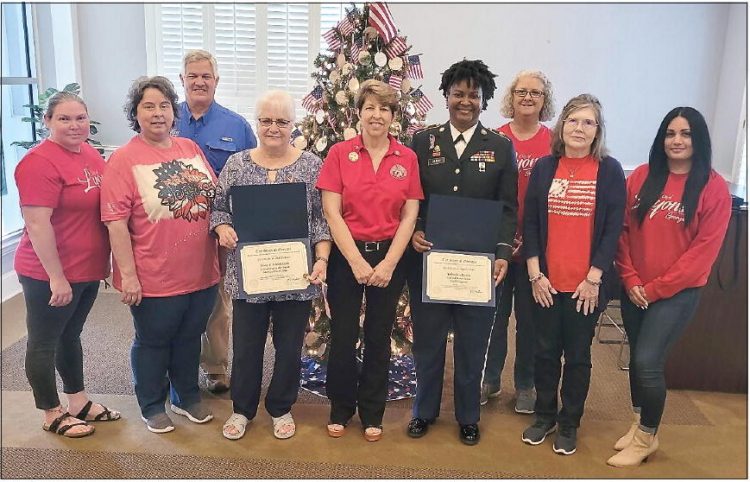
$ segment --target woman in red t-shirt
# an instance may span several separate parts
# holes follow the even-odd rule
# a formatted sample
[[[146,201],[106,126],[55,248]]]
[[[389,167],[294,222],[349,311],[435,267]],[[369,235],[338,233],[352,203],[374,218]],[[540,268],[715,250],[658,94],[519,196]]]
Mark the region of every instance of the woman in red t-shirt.
[[[532,314],[536,330],[534,381],[537,394],[534,423],[523,432],[522,439],[526,444],[537,445],[543,442],[547,434],[558,430],[552,449],[558,454],[571,455],[576,451],[577,433],[589,388],[591,371],[591,343],[598,314],[608,298],[600,287],[611,271],[622,225],[625,201],[625,176],[618,161],[607,155],[605,145],[605,130],[601,104],[593,95],[583,94],[570,100],[562,111],[552,135],[552,155],[539,159],[532,172],[525,200],[523,249],[535,302]],[[560,395],[562,406],[558,413],[558,390],[562,371]],[[564,354],[564,368],[560,360]]]
[[[620,238],[616,260],[623,281],[622,316],[630,345],[631,356],[629,373],[634,420],[629,431],[617,441],[614,448],[622,451],[608,460],[608,464],[619,467],[636,466],[657,449],[659,444],[656,435],[665,404],[666,394],[664,366],[669,349],[677,340],[693,316],[699,300],[699,288],[705,285],[723,241],[730,218],[731,202],[728,189],[723,178],[711,168],[711,146],[708,128],[702,115],[693,107],[677,107],[670,111],[662,121],[650,151],[649,164],[638,167],[627,180],[627,206],[623,232]]]
[[[328,300],[331,312],[331,343],[327,373],[327,394],[332,404],[328,432],[331,437],[340,437],[355,411],[359,412],[366,441],[378,441],[382,435],[382,422],[387,394],[388,368],[390,357],[390,338],[398,299],[405,283],[405,272],[402,257],[415,226],[419,202],[423,197],[416,154],[388,134],[399,104],[394,90],[382,81],[368,80],[361,85],[356,101],[363,134],[332,146],[322,168],[316,187],[322,190],[323,209],[334,241],[328,268]],[[362,370],[358,373],[356,354],[363,290],[367,299],[364,323],[364,350]]]
[[[97,296],[100,281],[109,275],[109,244],[105,227],[99,219],[100,183],[105,161],[87,142],[90,124],[86,107],[81,98],[72,93],[60,92],[48,99],[44,122],[50,133],[49,137],[26,154],[14,172],[25,226],[15,257],[14,267],[23,289],[27,312],[26,322],[28,335],[25,368],[37,408],[44,411],[44,430],[73,438],[86,436],[94,432],[94,426],[85,422],[118,420],[120,414],[88,399],[84,387],[82,353],[80,333]],[[55,372],[57,366],[68,401],[67,410],[61,406],[56,387]]]
[[[514,252],[498,303],[494,325],[491,333],[484,373],[480,404],[486,404],[489,398],[499,397],[501,389],[500,382],[507,352],[507,330],[512,307],[515,314],[516,328],[516,351],[514,367],[514,384],[516,392],[515,412],[529,414],[534,412],[535,397],[533,376],[534,356],[534,334],[531,312],[533,301],[525,261],[521,258],[523,203],[531,172],[537,160],[549,154],[551,146],[551,130],[540,122],[551,120],[554,115],[554,104],[552,84],[541,71],[521,71],[509,85],[502,102],[501,113],[512,120],[497,130],[512,139],[518,170],[518,224],[514,241]]]

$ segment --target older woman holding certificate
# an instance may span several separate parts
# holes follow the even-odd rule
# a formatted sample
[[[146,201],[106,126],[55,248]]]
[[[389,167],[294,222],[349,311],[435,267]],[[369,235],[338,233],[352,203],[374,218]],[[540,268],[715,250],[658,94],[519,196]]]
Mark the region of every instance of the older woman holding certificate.
[[[317,187],[323,191],[323,206],[335,243],[331,256],[328,297],[331,313],[331,344],[327,375],[327,394],[332,403],[328,432],[331,437],[341,437],[349,421],[358,408],[366,441],[378,441],[382,435],[382,423],[387,393],[388,366],[390,358],[390,337],[395,317],[397,301],[406,280],[402,257],[415,226],[419,201],[423,196],[420,184],[416,154],[388,134],[398,108],[396,93],[391,87],[381,81],[369,80],[362,84],[356,102],[362,127],[361,135],[332,146],[324,165]],[[362,370],[358,373],[356,353],[363,290],[367,299],[364,326],[364,358]]]
[[[244,435],[247,423],[255,417],[260,399],[264,351],[269,325],[273,317],[272,339],[276,354],[272,379],[265,400],[265,406],[272,418],[274,437],[281,439],[292,437],[297,429],[290,410],[297,399],[300,380],[300,353],[311,308],[311,300],[321,295],[321,285],[325,280],[331,245],[329,231],[322,213],[321,197],[315,186],[322,164],[321,159],[309,152],[304,152],[292,146],[290,140],[295,114],[294,101],[288,93],[279,90],[266,92],[256,103],[259,147],[242,151],[231,156],[221,172],[211,219],[211,228],[218,236],[220,245],[234,251],[239,240],[233,224],[233,215],[242,207],[230,205],[230,187],[290,183],[304,183],[306,187],[306,205],[309,240],[315,251],[315,260],[308,278],[309,284],[306,289],[294,292],[280,292],[276,294],[244,295],[244,287],[238,286],[238,266],[234,252],[228,255],[224,287],[233,300],[233,365],[231,379],[232,414],[223,426],[223,436],[236,441]]]

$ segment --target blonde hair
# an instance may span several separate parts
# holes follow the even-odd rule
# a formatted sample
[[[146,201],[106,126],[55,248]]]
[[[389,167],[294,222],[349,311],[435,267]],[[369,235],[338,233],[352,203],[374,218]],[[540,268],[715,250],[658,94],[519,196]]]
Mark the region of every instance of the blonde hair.
[[[373,79],[369,79],[362,83],[355,99],[355,104],[357,111],[361,111],[364,104],[368,97],[374,97],[375,101],[388,107],[393,115],[395,116],[398,111],[399,107],[396,91],[389,85],[381,81]]]
[[[218,67],[217,62],[214,56],[209,52],[205,50],[201,49],[188,50],[184,55],[183,58],[182,74],[185,75],[187,70],[187,67],[189,63],[197,62],[205,60],[209,61],[212,67],[214,77],[218,78]]]
[[[590,155],[599,161],[604,157],[608,155],[608,151],[606,147],[606,131],[605,124],[602,112],[602,105],[596,97],[590,94],[580,94],[572,99],[566,104],[557,120],[552,133],[552,143],[551,147],[552,155],[556,157],[563,157],[565,154],[565,146],[562,137],[564,122],[572,113],[585,108],[591,108],[595,114],[597,124],[597,131],[591,147]]]
[[[507,118],[513,118],[515,114],[513,104],[513,91],[522,77],[531,77],[540,81],[543,85],[543,104],[539,116],[539,120],[543,122],[553,119],[555,111],[554,102],[554,94],[551,82],[543,72],[536,70],[524,70],[519,72],[505,90],[501,103],[500,113]]]
[[[59,91],[53,95],[48,99],[44,115],[45,119],[49,120],[53,117],[55,109],[59,104],[70,101],[77,102],[82,105],[87,113],[87,106],[80,96],[74,93],[65,91]]]

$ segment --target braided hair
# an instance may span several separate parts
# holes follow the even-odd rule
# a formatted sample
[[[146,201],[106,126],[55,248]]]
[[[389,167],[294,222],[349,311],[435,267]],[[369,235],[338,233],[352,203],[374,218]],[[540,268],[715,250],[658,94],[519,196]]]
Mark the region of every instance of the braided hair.
[[[481,60],[469,60],[465,59],[451,65],[442,75],[441,83],[439,87],[446,99],[448,98],[450,87],[465,80],[471,88],[480,87],[482,92],[482,110],[486,110],[489,101],[494,95],[496,89],[496,85],[494,79],[497,76],[491,72],[486,64]]]

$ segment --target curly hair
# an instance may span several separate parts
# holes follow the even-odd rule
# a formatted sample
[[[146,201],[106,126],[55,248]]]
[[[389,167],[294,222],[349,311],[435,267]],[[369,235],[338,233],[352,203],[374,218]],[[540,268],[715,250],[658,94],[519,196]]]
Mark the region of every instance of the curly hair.
[[[451,65],[447,70],[442,73],[441,83],[439,87],[446,99],[448,98],[450,89],[454,84],[465,81],[473,88],[477,86],[481,88],[482,94],[482,110],[486,110],[489,100],[493,98],[496,87],[494,79],[497,76],[491,72],[486,64],[481,60],[469,60],[465,59]]]
[[[596,134],[592,144],[590,153],[595,159],[599,161],[609,154],[606,145],[606,129],[602,111],[602,106],[599,100],[593,94],[581,94],[571,99],[570,99],[563,109],[553,129],[551,149],[552,155],[559,158],[565,156],[565,147],[562,135],[565,121],[572,113],[585,108],[591,108],[594,112],[598,124]]]
[[[368,79],[362,83],[355,99],[355,105],[358,112],[361,112],[363,106],[367,99],[371,98],[376,102],[388,107],[393,115],[396,116],[399,110],[399,104],[396,91],[389,84],[373,79]]]
[[[161,76],[147,77],[149,76],[143,76],[136,79],[129,89],[123,109],[131,128],[136,132],[141,133],[141,128],[137,120],[137,108],[143,97],[146,89],[153,88],[158,90],[170,101],[174,115],[173,128],[179,116],[178,97],[171,81],[165,77]]]
[[[502,98],[500,112],[504,117],[512,119],[515,115],[513,105],[513,91],[522,77],[532,77],[540,81],[543,85],[543,92],[544,98],[542,108],[539,115],[539,121],[548,121],[553,119],[555,112],[553,87],[551,82],[543,72],[536,70],[524,70],[519,72],[508,86]]]

